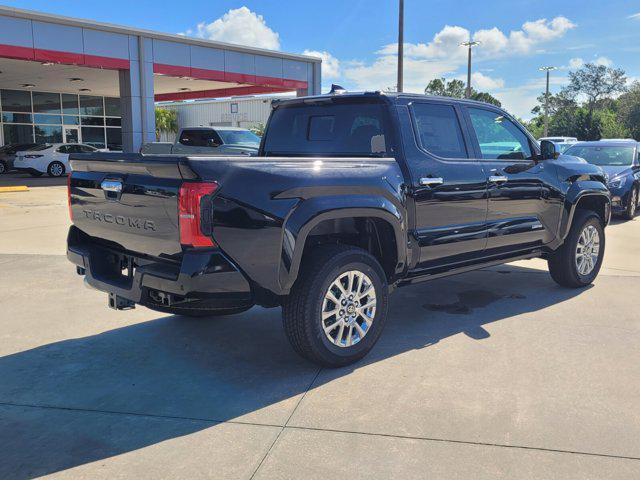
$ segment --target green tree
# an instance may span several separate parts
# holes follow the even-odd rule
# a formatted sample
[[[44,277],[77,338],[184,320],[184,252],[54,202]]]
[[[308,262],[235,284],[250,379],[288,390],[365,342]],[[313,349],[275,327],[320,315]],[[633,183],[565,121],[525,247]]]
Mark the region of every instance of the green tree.
[[[156,140],[159,141],[161,132],[170,133],[177,133],[178,129],[178,125],[177,112],[174,110],[165,109],[161,108],[155,108],[156,137]]]
[[[591,63],[587,63],[575,71],[569,73],[569,78],[570,82],[566,89],[567,93],[577,96],[586,96],[588,112],[592,113],[597,106],[598,102],[611,97],[626,90],[626,80],[625,72],[621,69],[616,69],[602,65],[598,65]]]
[[[262,123],[258,123],[249,128],[249,130],[261,138],[264,134],[265,130],[265,125]]]
[[[640,82],[636,81],[631,86],[626,93],[625,93],[618,98],[618,117],[621,123],[627,128],[630,135],[637,140],[640,140]]]
[[[454,79],[448,81],[444,78],[437,78],[430,81],[425,89],[425,94],[458,98],[464,98],[466,88],[464,82],[458,79]],[[471,93],[471,99],[495,105],[499,107],[501,106],[501,102],[497,99],[487,92],[478,92],[472,86]]]

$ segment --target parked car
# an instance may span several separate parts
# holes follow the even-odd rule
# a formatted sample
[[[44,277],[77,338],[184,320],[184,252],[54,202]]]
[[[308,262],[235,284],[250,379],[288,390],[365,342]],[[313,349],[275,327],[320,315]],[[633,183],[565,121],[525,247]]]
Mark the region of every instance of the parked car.
[[[14,164],[14,168],[19,171],[27,172],[34,176],[40,176],[46,173],[51,177],[58,177],[62,176],[69,171],[69,164],[68,159],[70,153],[88,153],[100,151],[92,146],[83,144],[71,143],[66,144],[60,143],[54,144],[42,144],[25,151],[17,152]]]
[[[586,142],[578,142],[564,152],[565,154],[580,157],[590,163],[601,167],[607,173],[607,185],[612,194],[612,209],[614,214],[618,214],[629,220],[634,218],[639,204],[640,180],[640,153],[639,144],[634,140],[621,139],[617,140],[605,140]]]
[[[579,140],[575,137],[557,136],[554,136],[550,137],[542,137],[537,140],[540,142],[546,140],[555,143],[574,143],[578,141]]]
[[[236,155],[255,155],[258,150],[261,138],[249,130],[241,128],[216,126],[217,127],[197,127],[181,129],[175,143],[161,142],[146,143],[141,149],[140,154],[159,154]]]
[[[399,287],[511,261],[540,257],[547,259],[552,278],[561,286],[579,288],[590,284],[598,274],[605,249],[605,231],[610,215],[610,197],[601,168],[574,157],[554,158],[553,144],[545,141],[541,145],[512,117],[497,107],[479,102],[410,94],[348,93],[276,101],[257,157],[195,157],[184,155],[90,154],[71,158],[72,172],[69,182],[69,206],[73,224],[69,231],[67,256],[88,285],[108,293],[109,307],[126,310],[140,304],[154,310],[187,316],[224,315],[241,312],[256,304],[266,307],[282,306],[284,329],[294,349],[306,359],[334,368],[363,358],[377,341],[387,320],[390,292]]]
[[[0,147],[0,174],[6,173],[12,170],[15,158],[16,152],[30,149],[38,145],[34,143],[22,143],[20,144],[11,144]]]

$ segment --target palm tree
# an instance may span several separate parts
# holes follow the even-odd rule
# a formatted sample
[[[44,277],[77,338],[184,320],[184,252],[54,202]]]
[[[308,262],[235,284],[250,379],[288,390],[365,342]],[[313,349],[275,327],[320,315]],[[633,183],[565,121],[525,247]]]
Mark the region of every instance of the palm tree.
[[[161,132],[172,133],[176,133],[178,130],[178,126],[177,113],[175,110],[171,110],[160,108],[156,108],[155,111],[156,135],[156,140],[159,141]]]

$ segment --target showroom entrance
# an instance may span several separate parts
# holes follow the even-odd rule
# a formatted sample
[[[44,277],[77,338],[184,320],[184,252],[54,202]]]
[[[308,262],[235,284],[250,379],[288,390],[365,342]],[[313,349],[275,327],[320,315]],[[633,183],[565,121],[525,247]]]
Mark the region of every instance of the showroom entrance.
[[[136,152],[143,143],[155,140],[155,101],[184,100],[289,92],[304,95],[320,93],[320,59],[155,32],[145,31],[0,6],[0,145],[12,143],[45,143],[80,142],[103,148]]]

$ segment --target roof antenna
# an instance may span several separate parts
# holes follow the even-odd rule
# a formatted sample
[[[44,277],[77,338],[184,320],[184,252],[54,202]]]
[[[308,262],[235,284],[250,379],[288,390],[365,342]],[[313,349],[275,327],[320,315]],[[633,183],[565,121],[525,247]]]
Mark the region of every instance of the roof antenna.
[[[331,89],[329,93],[330,94],[338,95],[346,93],[348,91],[343,87],[341,86],[336,84],[332,84],[331,87]]]

